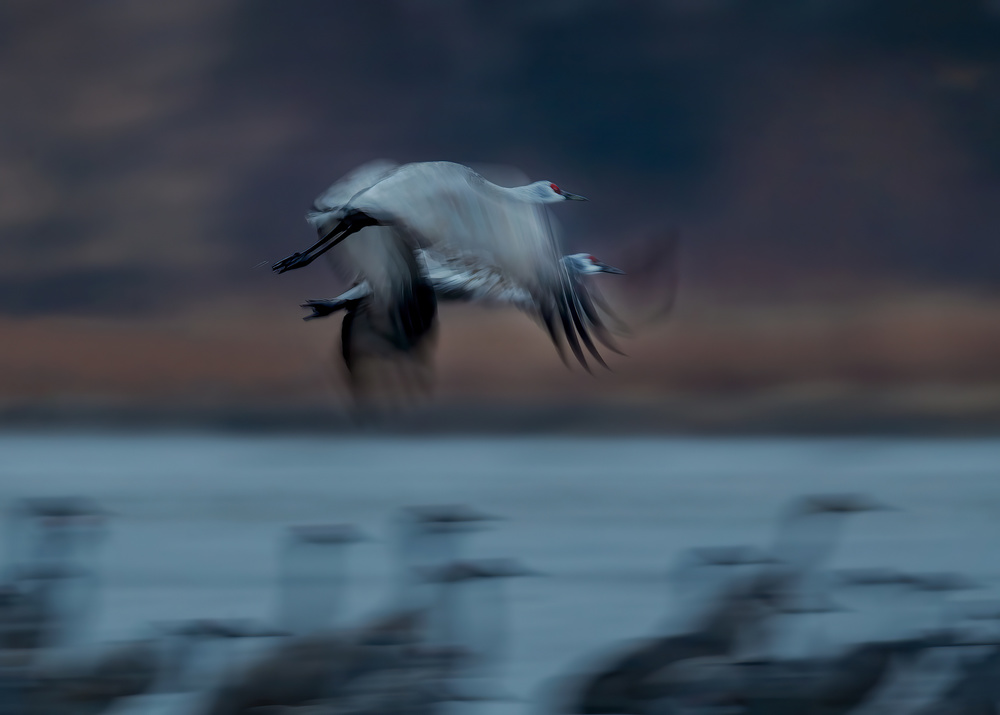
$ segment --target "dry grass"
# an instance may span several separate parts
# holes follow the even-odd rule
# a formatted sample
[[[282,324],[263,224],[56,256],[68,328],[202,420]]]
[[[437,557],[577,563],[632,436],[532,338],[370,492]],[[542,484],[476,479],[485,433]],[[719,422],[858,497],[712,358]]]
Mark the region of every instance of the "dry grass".
[[[682,309],[669,321],[622,343],[630,357],[608,356],[614,372],[597,371],[594,378],[562,366],[543,332],[516,312],[449,306],[443,312],[436,362],[436,393],[442,401],[553,402],[587,400],[645,403],[704,395],[738,398],[795,395],[795,400],[823,399],[832,395],[894,394],[917,405],[957,411],[1000,402],[1000,303],[952,296],[917,296],[856,305],[812,305],[793,309],[763,306],[705,305]],[[339,399],[343,392],[335,355],[337,322],[300,323],[286,312],[250,311],[241,309],[153,322],[60,318],[0,319],[0,396],[7,402],[107,399],[136,404],[230,404],[255,403],[317,404]]]

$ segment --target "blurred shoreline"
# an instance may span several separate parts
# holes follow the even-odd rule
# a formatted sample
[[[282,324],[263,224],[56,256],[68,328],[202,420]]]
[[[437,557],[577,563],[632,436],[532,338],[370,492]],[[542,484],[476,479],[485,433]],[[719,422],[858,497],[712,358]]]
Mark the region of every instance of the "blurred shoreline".
[[[360,412],[341,403],[319,404],[165,405],[85,402],[9,403],[0,407],[0,431],[197,432],[271,434],[501,435],[662,436],[837,436],[1000,437],[1000,393],[951,389],[837,391],[836,390],[775,390],[735,396],[731,394],[675,396],[648,402],[592,402],[569,404],[438,402],[387,410]]]
[[[303,322],[286,306],[243,304],[157,322],[68,317],[0,320],[7,347],[0,355],[0,429],[190,430],[327,434],[369,432],[393,434],[750,435],[1000,435],[1000,304],[993,298],[929,293],[836,304],[749,305],[685,303],[671,319],[623,345],[629,357],[613,357],[612,372],[565,369],[544,333],[517,311],[446,305],[438,336],[432,393],[394,414],[361,421],[353,413],[339,357],[339,322],[320,326]]]

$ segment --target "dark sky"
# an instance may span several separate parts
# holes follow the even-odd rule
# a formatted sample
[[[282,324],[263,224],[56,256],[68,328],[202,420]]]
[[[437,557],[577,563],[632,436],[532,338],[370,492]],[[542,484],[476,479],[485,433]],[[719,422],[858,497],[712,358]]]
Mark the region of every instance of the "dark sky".
[[[302,216],[314,196],[348,169],[371,158],[503,163],[591,197],[591,205],[561,214],[572,248],[600,251],[613,262],[629,242],[680,230],[689,286],[700,292],[777,298],[823,286],[896,285],[992,290],[998,283],[1000,220],[1000,8],[987,0],[660,0],[620,2],[576,0],[365,2],[222,0],[173,2],[11,0],[0,8],[0,225],[0,311],[16,315],[67,312],[141,314],[197,308],[198,302],[242,292],[259,296],[288,288],[249,266],[287,254],[312,238]]]

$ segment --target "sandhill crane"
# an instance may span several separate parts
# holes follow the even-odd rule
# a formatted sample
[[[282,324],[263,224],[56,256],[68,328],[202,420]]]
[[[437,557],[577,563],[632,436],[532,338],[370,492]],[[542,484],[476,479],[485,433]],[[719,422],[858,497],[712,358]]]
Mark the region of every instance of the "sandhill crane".
[[[726,655],[734,650],[745,630],[762,615],[762,606],[755,591],[747,588],[745,582],[726,579],[714,574],[703,584],[680,583],[683,588],[691,588],[704,599],[697,609],[688,606],[686,614],[689,618],[680,630],[661,637],[646,639],[617,653],[598,670],[566,682],[563,687],[565,692],[556,693],[561,711],[568,715],[585,714],[637,713],[646,711],[651,703],[664,697],[672,686],[658,677],[661,672],[682,661]],[[693,551],[684,557],[694,562],[706,559],[693,568],[699,571],[734,570],[762,563],[762,559],[753,550],[731,549],[728,557],[716,564],[710,561],[716,555],[709,551]]]
[[[924,631],[921,626],[902,616],[906,612],[900,605],[926,589],[921,579],[883,569],[868,570],[837,575],[837,599],[863,597],[868,607],[847,614],[866,617],[868,622],[861,640],[830,655],[813,653],[806,657],[786,658],[748,664],[734,664],[729,673],[731,679],[718,687],[723,699],[739,702],[743,713],[767,715],[786,713],[818,712],[838,715],[853,712],[899,712],[900,708],[891,691],[893,680],[906,671],[922,652],[930,648],[954,645],[950,636]]]
[[[36,497],[22,499],[15,503],[9,512],[7,525],[8,553],[6,570],[8,577],[16,577],[18,569],[25,565],[62,565],[68,562],[86,561],[89,566],[97,545],[101,542],[108,514],[90,500],[78,497]]]
[[[711,565],[711,570],[718,573],[720,568],[736,573],[727,579],[716,579],[711,593],[704,593],[702,607],[688,612],[689,621],[681,632],[647,640],[618,654],[606,665],[571,684],[564,695],[563,712],[585,714],[635,713],[644,712],[651,702],[667,696],[674,684],[659,677],[659,673],[684,660],[731,655],[748,635],[759,641],[767,640],[765,626],[773,614],[803,610],[801,596],[805,586],[830,557],[844,518],[849,514],[881,509],[881,505],[861,494],[809,496],[794,500],[780,522],[771,552],[760,555],[749,549],[691,552],[694,557]]]
[[[42,660],[23,676],[20,715],[63,713],[67,715],[86,715],[115,711],[127,699],[159,693],[175,693],[192,689],[192,675],[205,679],[205,672],[192,672],[205,665],[205,660],[197,657],[207,644],[214,641],[274,635],[238,622],[201,620],[158,625],[147,628],[141,636],[128,641],[96,645],[50,655]]]
[[[271,266],[278,273],[303,267],[353,234],[366,230],[351,243],[349,257],[372,286],[372,296],[378,302],[367,310],[373,329],[388,333],[397,345],[414,348],[432,328],[436,310],[435,294],[422,275],[414,251],[418,248],[431,249],[448,261],[461,261],[472,267],[494,271],[532,297],[534,315],[543,323],[557,347],[565,340],[580,363],[587,366],[581,343],[598,361],[602,360],[590,334],[605,343],[607,336],[600,313],[587,292],[559,259],[558,240],[543,206],[568,200],[584,200],[546,180],[507,189],[492,183],[468,167],[448,162],[426,162],[397,166],[382,161],[360,167],[319,196],[308,218],[321,238],[304,252],[293,254]]]
[[[342,608],[346,583],[346,567],[347,547],[367,539],[353,524],[299,526],[289,529],[282,550],[280,562],[280,594],[278,622],[280,628],[293,635],[303,635],[335,627],[334,619]]]
[[[467,535],[485,529],[489,523],[497,521],[498,517],[463,504],[442,504],[405,507],[395,516],[393,527],[396,533],[397,557],[399,561],[399,575],[402,579],[404,589],[408,589],[415,579],[425,581],[423,571],[428,568],[437,568],[461,559],[465,556],[463,542]],[[407,594],[399,593],[404,602],[412,601]]]
[[[280,635],[287,636],[250,661],[224,669],[216,688],[208,696],[203,709],[207,713],[241,713],[257,707],[269,705],[295,705],[321,698],[332,688],[336,688],[354,675],[357,668],[379,667],[384,654],[363,647],[336,629],[335,618],[343,600],[347,548],[366,539],[359,529],[350,524],[321,524],[291,527],[286,533],[280,548],[277,617]]]
[[[204,712],[214,715],[234,715],[252,712],[263,706],[293,706],[320,701],[350,704],[373,697],[398,696],[401,682],[412,696],[411,687],[417,687],[428,701],[459,699],[442,688],[427,688],[428,680],[433,684],[451,679],[457,667],[471,654],[467,643],[450,626],[452,622],[443,611],[433,620],[445,626],[430,638],[419,641],[372,638],[373,632],[366,628],[353,631],[319,633],[289,639],[249,666],[231,675],[212,696]],[[427,571],[427,580],[443,585],[434,605],[434,609],[450,609],[452,602],[452,590],[462,584],[480,580],[503,578],[526,574],[510,561],[464,563]]]
[[[296,634],[280,643],[252,663],[231,673],[212,697],[207,713],[237,713],[263,704],[290,705],[329,697],[356,697],[380,686],[393,691],[416,672],[434,671],[435,678],[452,669],[452,656],[459,657],[456,649],[447,650],[443,638],[462,634],[446,626],[453,624],[440,611],[454,600],[453,590],[482,579],[516,575],[506,562],[476,562],[463,570],[454,565],[461,556],[460,537],[497,518],[462,504],[411,507],[401,510],[393,520],[400,578],[394,589],[390,609],[354,628],[330,630],[329,619],[311,619],[315,628],[306,634],[304,624],[296,615],[285,621]],[[345,545],[358,539],[356,530],[346,527],[307,527],[291,531],[283,554],[292,564],[283,566],[287,606],[301,606],[303,599],[296,591],[318,557],[328,561],[331,554],[321,555],[319,550],[342,552]],[[329,578],[318,584],[319,591],[327,591]]]
[[[10,510],[7,523],[8,553],[5,568],[5,582],[0,589],[0,647],[33,648],[65,644],[78,638],[87,624],[86,617],[93,605],[97,590],[96,557],[104,536],[108,514],[89,500],[75,497],[50,497],[19,500]]]
[[[425,636],[428,614],[434,603],[434,587],[427,575],[465,557],[463,539],[469,534],[480,530],[498,517],[462,504],[409,506],[397,514],[392,522],[397,561],[396,578],[388,609],[372,618],[358,630],[365,642],[377,643],[392,642],[417,642]]]
[[[770,551],[774,563],[760,571],[755,578],[755,588],[769,597],[780,601],[787,611],[795,610],[792,602],[811,599],[822,584],[815,582],[821,576],[823,567],[828,564],[849,515],[888,510],[887,506],[863,494],[845,493],[809,495],[793,500],[782,512]]]

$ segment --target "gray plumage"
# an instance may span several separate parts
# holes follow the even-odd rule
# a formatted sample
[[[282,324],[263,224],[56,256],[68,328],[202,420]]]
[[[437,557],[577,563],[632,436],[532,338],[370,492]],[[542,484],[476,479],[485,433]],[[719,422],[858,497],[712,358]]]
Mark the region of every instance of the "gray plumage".
[[[386,162],[373,162],[357,169],[320,195],[308,217],[321,239],[304,252],[291,255],[272,266],[279,273],[305,266],[336,245],[346,246],[336,261],[363,276],[372,289],[365,327],[393,339],[404,350],[430,332],[434,322],[433,291],[428,295],[420,289],[427,286],[414,251],[428,249],[443,266],[460,264],[463,271],[494,273],[531,297],[532,311],[544,325],[558,348],[564,340],[585,368],[584,347],[603,364],[593,338],[614,349],[598,311],[586,290],[560,259],[557,237],[543,205],[580,198],[545,180],[511,188],[496,186],[468,167],[448,162],[428,162],[396,166]]]
[[[417,249],[415,254],[422,273],[437,296],[439,300],[484,303],[496,305],[511,305],[535,317],[537,307],[531,293],[524,287],[514,282],[508,276],[493,268],[462,257],[449,258],[424,249]],[[312,309],[313,313],[303,319],[308,320],[326,316],[349,307],[354,303],[371,298],[375,292],[371,281],[365,278],[337,297],[330,299],[309,300],[301,306]],[[578,277],[602,273],[623,274],[621,270],[600,261],[591,255],[582,253],[563,256],[560,260],[569,276]]]

